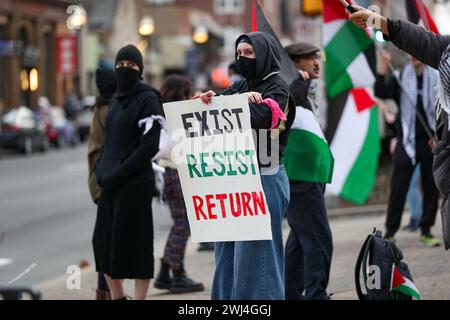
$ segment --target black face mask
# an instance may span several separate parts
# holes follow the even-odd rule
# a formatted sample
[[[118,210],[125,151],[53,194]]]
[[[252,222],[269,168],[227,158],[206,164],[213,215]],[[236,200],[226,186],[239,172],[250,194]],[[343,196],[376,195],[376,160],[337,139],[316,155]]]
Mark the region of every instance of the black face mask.
[[[125,67],[121,67],[117,69],[116,70],[118,82],[118,96],[120,97],[124,97],[129,95],[132,94],[137,85],[141,80],[140,73],[137,71],[133,69]]]
[[[256,59],[250,59],[242,56],[236,61],[236,65],[238,70],[241,74],[242,76],[248,80],[253,79],[255,79],[256,75]]]

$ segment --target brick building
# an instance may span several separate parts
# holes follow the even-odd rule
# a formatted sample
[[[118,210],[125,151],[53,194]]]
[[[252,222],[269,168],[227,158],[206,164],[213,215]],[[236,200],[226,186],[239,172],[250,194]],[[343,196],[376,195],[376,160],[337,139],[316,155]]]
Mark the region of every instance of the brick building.
[[[74,75],[62,75],[57,73],[57,38],[68,33],[66,22],[67,16],[66,11],[67,5],[61,1],[51,0],[40,1],[32,0],[1,0],[0,5],[0,108],[4,110],[21,105],[35,107],[38,96],[47,96],[53,104],[61,104],[65,92],[73,87]]]

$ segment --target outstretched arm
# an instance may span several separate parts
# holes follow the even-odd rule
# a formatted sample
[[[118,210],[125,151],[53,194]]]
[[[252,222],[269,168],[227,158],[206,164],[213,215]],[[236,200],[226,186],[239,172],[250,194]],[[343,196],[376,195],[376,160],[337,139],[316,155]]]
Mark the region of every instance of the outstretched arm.
[[[362,7],[354,5],[357,12],[349,15],[349,19],[357,26],[363,28],[370,26],[381,30],[388,40],[392,41],[395,46],[428,65],[434,68],[438,68],[443,53],[450,44],[450,36],[443,36],[436,34],[408,21],[398,20],[393,20],[389,19]]]

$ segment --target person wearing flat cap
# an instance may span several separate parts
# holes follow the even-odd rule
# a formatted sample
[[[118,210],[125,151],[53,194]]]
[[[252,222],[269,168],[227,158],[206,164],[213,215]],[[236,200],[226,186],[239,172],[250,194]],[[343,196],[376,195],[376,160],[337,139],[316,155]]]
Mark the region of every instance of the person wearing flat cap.
[[[325,184],[317,182],[311,182],[299,181],[290,179],[290,201],[287,215],[287,219],[291,230],[285,247],[285,268],[286,300],[328,300],[327,288],[329,280],[333,247],[332,236],[329,224],[324,198]],[[285,47],[286,51],[299,71],[299,76],[290,86],[297,108],[305,108],[313,112],[318,121],[318,105],[315,99],[315,93],[320,72],[320,49],[310,44],[304,43],[298,43]]]
[[[112,300],[127,300],[123,290],[122,279],[135,279],[135,300],[142,300],[146,298],[150,282],[154,275],[153,230],[151,199],[156,193],[155,181],[151,160],[158,153],[161,126],[159,122],[162,106],[159,92],[141,81],[143,73],[143,58],[139,50],[132,44],[120,49],[116,57],[117,90],[111,101],[105,127],[103,148],[95,169],[97,181],[102,190],[98,205],[97,219],[93,239],[93,246],[97,272],[104,274],[111,292]]]
[[[296,67],[299,71],[299,77],[291,84],[290,89],[297,106],[301,106],[314,112],[317,118],[318,116],[318,108],[314,98],[309,100],[309,96],[311,96],[315,93],[317,80],[320,76],[320,49],[313,45],[306,43],[296,43],[286,47],[285,49]]]

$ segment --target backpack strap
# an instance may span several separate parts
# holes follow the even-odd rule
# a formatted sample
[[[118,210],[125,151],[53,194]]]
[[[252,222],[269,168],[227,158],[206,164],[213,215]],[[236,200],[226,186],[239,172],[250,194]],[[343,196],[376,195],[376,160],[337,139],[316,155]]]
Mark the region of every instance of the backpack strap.
[[[355,280],[357,293],[360,300],[366,300],[366,295],[364,295],[361,288],[360,279],[360,274],[362,265],[366,268],[366,262],[372,240],[373,235],[369,235],[366,239],[362,247],[357,260],[355,268]],[[363,272],[365,283],[367,282],[367,276],[365,272]]]

